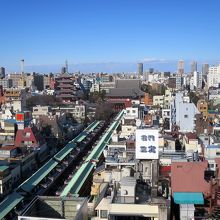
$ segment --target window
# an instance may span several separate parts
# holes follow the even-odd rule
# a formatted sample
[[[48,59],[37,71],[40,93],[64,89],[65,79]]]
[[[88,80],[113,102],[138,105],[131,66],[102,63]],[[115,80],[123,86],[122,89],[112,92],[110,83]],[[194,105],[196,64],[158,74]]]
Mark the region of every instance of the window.
[[[132,110],[132,113],[136,113],[136,111],[134,110]]]
[[[108,216],[108,211],[106,210],[100,210],[100,217],[103,218],[107,218]]]
[[[184,118],[188,118],[188,115],[184,115]]]

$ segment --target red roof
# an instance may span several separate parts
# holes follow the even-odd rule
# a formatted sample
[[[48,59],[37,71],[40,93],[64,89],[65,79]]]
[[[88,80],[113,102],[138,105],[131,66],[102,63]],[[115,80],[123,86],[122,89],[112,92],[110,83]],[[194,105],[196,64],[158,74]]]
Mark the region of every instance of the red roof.
[[[171,165],[171,183],[172,193],[177,192],[203,192],[206,196],[210,194],[210,185],[204,178],[204,172],[207,168],[208,166],[208,162],[206,161],[202,161],[204,162],[173,162]]]
[[[185,136],[189,139],[191,139],[196,140],[197,138],[197,134],[195,133],[193,133],[189,132],[191,133],[186,133]]]
[[[29,145],[31,147],[40,147],[45,141],[43,137],[40,134],[39,130],[35,127],[27,127],[22,130],[18,130],[16,134],[15,142],[15,146],[20,147],[22,147],[24,144],[24,142],[29,142],[28,146]],[[26,134],[29,133],[29,135]]]
[[[0,149],[1,150],[12,150],[17,148],[17,146],[12,145],[10,146],[2,146]]]

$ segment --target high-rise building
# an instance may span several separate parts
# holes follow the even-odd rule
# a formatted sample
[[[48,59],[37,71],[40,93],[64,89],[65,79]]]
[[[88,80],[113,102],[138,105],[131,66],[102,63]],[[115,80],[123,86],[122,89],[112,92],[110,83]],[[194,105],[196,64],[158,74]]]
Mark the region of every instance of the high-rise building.
[[[209,64],[203,64],[202,67],[202,73],[203,75],[207,75],[209,71]]]
[[[4,67],[0,67],[0,77],[1,79],[5,78],[5,68]]]
[[[138,63],[138,76],[142,76],[143,74],[143,63]]]
[[[197,62],[195,61],[194,60],[191,64],[191,73],[194,73],[196,71],[197,73]]]
[[[219,87],[220,81],[220,65],[216,66],[209,67],[208,76],[208,87]]]
[[[178,61],[178,65],[177,74],[179,75],[183,75],[184,73],[184,60],[180,60]]]
[[[44,90],[44,76],[40,74],[34,73],[33,75],[34,85],[35,85],[37,90],[42,91]]]
[[[194,71],[193,74],[193,82],[194,88],[199,89],[203,88],[202,87],[202,74],[196,71]]]

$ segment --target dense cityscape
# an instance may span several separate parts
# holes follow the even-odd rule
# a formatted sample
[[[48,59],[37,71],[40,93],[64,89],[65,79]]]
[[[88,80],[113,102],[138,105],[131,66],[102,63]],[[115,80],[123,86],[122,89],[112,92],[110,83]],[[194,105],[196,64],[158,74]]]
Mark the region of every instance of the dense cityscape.
[[[25,73],[25,60],[22,58],[20,73],[5,74],[5,68],[1,66],[0,97],[1,110],[0,115],[1,122],[0,139],[0,193],[1,197],[0,210],[0,219],[91,219],[95,220],[104,219],[220,219],[220,191],[219,184],[220,148],[219,144],[220,136],[219,116],[220,106],[220,95],[219,84],[220,66],[211,66],[203,63],[201,73],[197,69],[197,61],[192,61],[189,73],[184,70],[184,60],[179,60],[177,64],[177,71],[173,73],[156,71],[152,68],[146,70],[143,63],[138,63],[136,72],[132,74],[117,74],[99,73],[83,74],[79,72],[70,73],[67,60],[58,74]]]
[[[0,25],[1,29],[0,40],[1,49],[0,58],[0,220],[220,220],[220,59],[219,55],[220,23],[219,15],[220,1],[176,0],[91,0],[0,0]]]

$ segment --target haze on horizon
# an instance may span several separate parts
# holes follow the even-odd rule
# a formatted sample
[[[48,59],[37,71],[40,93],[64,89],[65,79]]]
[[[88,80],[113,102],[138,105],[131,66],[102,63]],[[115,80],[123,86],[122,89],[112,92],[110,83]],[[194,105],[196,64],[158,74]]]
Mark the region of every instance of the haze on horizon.
[[[7,72],[20,70],[19,65],[20,59],[25,59],[26,71],[53,72],[59,71],[66,58],[72,67],[71,71],[94,72],[131,72],[136,71],[136,62],[145,62],[145,68],[151,67],[163,71],[175,71],[178,59],[186,59],[186,70],[191,60],[195,60],[200,64],[207,62],[215,65],[220,59],[219,55],[220,47],[219,41],[220,35],[218,12],[220,4],[218,0],[209,1],[189,0],[180,1],[170,0],[93,0],[67,0],[63,1],[55,0],[40,0],[36,1],[16,0],[2,0],[0,4],[2,9],[0,15],[0,25],[2,29],[0,37],[1,46],[0,65],[6,67]]]

